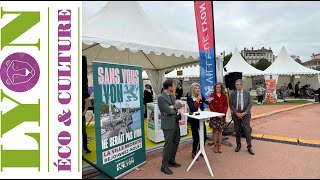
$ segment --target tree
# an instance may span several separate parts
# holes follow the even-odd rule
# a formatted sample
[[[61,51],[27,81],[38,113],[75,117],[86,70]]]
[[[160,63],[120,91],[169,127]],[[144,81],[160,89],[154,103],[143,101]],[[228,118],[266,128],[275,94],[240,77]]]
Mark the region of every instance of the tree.
[[[223,66],[224,68],[227,63],[228,63],[232,56],[232,53],[230,53],[224,57]]]
[[[320,66],[315,67],[317,68],[313,68],[316,70],[320,71]]]
[[[271,62],[270,62],[266,59],[263,58],[261,59],[256,63],[252,64],[252,66],[258,69],[263,71],[268,68],[271,64]]]
[[[302,65],[302,61],[300,59],[296,58],[295,61]]]

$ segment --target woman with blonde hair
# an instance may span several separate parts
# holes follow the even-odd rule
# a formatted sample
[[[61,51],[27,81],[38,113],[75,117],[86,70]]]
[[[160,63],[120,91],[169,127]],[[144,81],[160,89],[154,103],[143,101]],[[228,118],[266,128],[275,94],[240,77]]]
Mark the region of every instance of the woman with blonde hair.
[[[219,82],[214,85],[214,92],[212,92],[209,99],[208,98],[209,103],[209,107],[212,112],[224,113],[225,115],[217,117],[211,118],[210,121],[209,125],[212,129],[213,131],[212,133],[214,145],[214,152],[217,153],[222,153],[221,149],[222,139],[222,131],[226,126],[226,119],[225,121],[227,111],[228,109],[228,97],[226,93],[224,85]],[[218,140],[218,145],[217,142],[217,138]]]
[[[204,109],[204,103],[208,104],[208,102],[200,92],[200,84],[196,83],[193,83],[191,86],[190,90],[190,94],[191,95],[187,96],[187,102],[190,112],[196,112],[203,111]],[[192,154],[192,158],[194,158],[199,150],[200,146],[200,141],[199,132],[200,124],[198,119],[196,119],[188,117],[188,122],[190,123],[192,132],[193,141]],[[205,123],[203,124],[204,128],[204,132],[203,136],[205,141],[207,139]]]

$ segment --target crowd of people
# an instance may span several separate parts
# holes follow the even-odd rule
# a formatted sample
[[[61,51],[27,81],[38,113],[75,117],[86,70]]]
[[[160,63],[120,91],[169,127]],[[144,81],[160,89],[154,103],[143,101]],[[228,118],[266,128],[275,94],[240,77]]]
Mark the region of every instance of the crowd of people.
[[[187,97],[187,102],[190,112],[197,112],[204,111],[204,104],[210,105],[209,106],[210,111],[222,113],[225,115],[216,117],[210,119],[209,125],[212,129],[213,139],[214,144],[213,151],[216,153],[223,153],[221,146],[222,142],[222,131],[226,126],[226,113],[230,106],[232,118],[234,121],[236,136],[236,145],[235,152],[239,152],[241,148],[241,129],[243,129],[246,139],[248,152],[252,155],[254,155],[251,142],[251,134],[252,130],[250,126],[251,110],[252,105],[251,102],[250,93],[243,88],[243,83],[241,79],[236,81],[236,90],[229,95],[227,93],[223,83],[216,83],[213,88],[214,90],[207,100],[200,92],[200,84],[197,83],[193,83]],[[173,171],[168,167],[182,167],[176,160],[176,155],[180,140],[180,136],[179,119],[181,115],[179,117],[179,110],[181,107],[181,103],[176,98],[177,94],[179,94],[175,89],[176,83],[171,80],[166,80],[163,84],[163,92],[158,96],[157,100],[161,115],[161,129],[163,130],[165,142],[163,150],[161,172],[167,174],[173,174]],[[188,122],[191,126],[193,142],[191,153],[191,158],[195,158],[196,155],[200,148],[200,136],[204,136],[204,140],[208,139],[205,128],[204,134],[199,134],[200,123],[199,120],[189,117]],[[205,127],[205,123],[200,125]],[[181,84],[177,86],[180,88]]]

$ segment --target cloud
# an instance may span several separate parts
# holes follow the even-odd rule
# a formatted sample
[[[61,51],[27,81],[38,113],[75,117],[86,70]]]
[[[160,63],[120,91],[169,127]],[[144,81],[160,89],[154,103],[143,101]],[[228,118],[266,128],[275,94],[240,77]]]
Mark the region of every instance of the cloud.
[[[259,48],[263,47],[267,48],[271,47],[275,55],[278,55],[283,45],[286,47],[290,54],[301,56],[302,61],[310,60],[311,53],[320,53],[320,49],[319,45],[320,39],[320,32],[319,34],[320,25],[317,21],[320,17],[320,2],[313,1],[305,2],[299,2],[295,1],[291,2],[267,2],[259,1],[255,2],[241,1],[214,1],[215,36],[217,53],[224,51],[228,52],[232,52],[236,46],[240,50],[246,47],[250,47]],[[173,1],[169,2],[153,1],[141,1],[140,4],[147,14],[153,21],[157,25],[164,31],[194,47],[198,47],[197,42],[197,37],[193,5],[193,1]],[[108,2],[91,1],[83,1],[83,23],[98,11]]]

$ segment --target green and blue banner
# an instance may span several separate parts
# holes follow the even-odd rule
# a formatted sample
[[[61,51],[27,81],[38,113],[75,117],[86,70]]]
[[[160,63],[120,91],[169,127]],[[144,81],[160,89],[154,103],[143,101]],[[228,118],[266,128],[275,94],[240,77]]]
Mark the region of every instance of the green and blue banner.
[[[98,62],[93,62],[94,99],[95,117],[96,147],[97,166],[114,178],[118,178],[146,162],[146,156],[144,130],[143,122],[144,118],[143,109],[143,98],[142,89],[143,85],[142,80],[142,71],[141,67]]]

